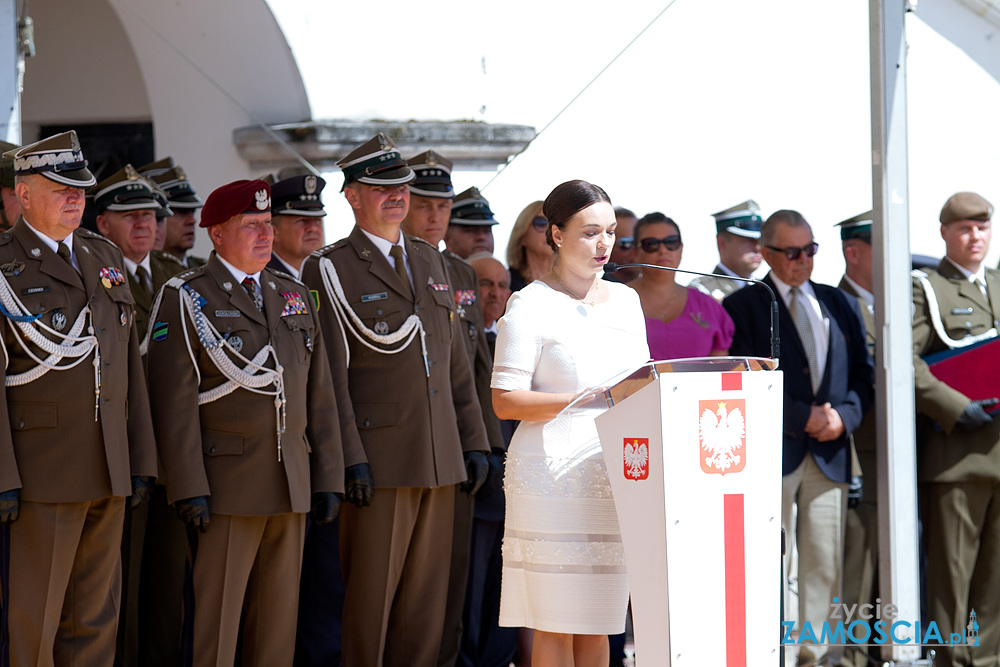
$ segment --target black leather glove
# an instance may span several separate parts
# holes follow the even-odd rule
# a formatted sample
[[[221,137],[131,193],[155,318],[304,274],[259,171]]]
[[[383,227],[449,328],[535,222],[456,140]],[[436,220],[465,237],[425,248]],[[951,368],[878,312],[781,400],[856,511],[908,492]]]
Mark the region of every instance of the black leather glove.
[[[506,452],[501,449],[492,449],[488,456],[489,474],[487,482],[491,485],[501,489],[502,483],[502,478],[504,471],[504,465],[506,456]]]
[[[174,503],[178,516],[188,525],[197,529],[203,533],[207,531],[210,521],[209,499],[207,495],[195,497],[179,500]]]
[[[19,516],[20,500],[20,489],[14,489],[0,492],[0,524],[9,523],[17,520]]]
[[[149,502],[153,491],[155,478],[150,476],[131,476],[131,485],[132,491],[129,502],[132,509],[134,509],[140,505]]]
[[[488,476],[490,467],[485,453],[480,451],[469,451],[464,453],[464,457],[468,480],[460,484],[460,490],[471,496],[475,494],[484,484]]]
[[[863,477],[855,475],[851,477],[848,489],[848,508],[856,508],[863,500]]]
[[[965,431],[973,431],[992,422],[994,418],[986,412],[985,408],[994,406],[999,400],[994,398],[992,399],[974,400],[969,402],[964,411],[955,423]]]
[[[374,491],[374,482],[371,468],[368,463],[361,463],[347,467],[345,471],[345,498],[357,507],[370,506]]]
[[[314,523],[322,525],[332,523],[339,513],[340,500],[335,492],[314,492],[312,495],[312,501],[311,516]]]

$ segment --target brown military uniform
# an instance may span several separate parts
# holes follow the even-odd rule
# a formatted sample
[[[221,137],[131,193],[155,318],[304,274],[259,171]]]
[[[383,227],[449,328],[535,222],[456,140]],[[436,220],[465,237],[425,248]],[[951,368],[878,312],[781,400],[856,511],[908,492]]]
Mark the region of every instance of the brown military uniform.
[[[717,302],[721,304],[724,298],[735,292],[746,285],[748,283],[731,279],[720,278],[708,276],[697,276],[689,282],[689,286],[698,290],[714,298]],[[718,265],[710,272],[724,275],[726,273],[721,265]]]
[[[297,281],[265,269],[259,274],[264,306],[260,313],[247,293],[213,253],[205,266],[185,272],[164,289],[148,352],[154,420],[170,502],[209,495],[212,523],[204,534],[193,535],[194,610],[194,650],[195,664],[233,664],[241,613],[245,614],[244,658],[257,665],[290,664],[294,645],[299,576],[305,520],[313,491],[342,492],[344,472],[337,404],[323,337],[307,288]],[[201,310],[217,331],[249,360],[270,343],[283,369],[286,409],[279,461],[275,398],[240,387],[218,399],[198,406],[198,394],[222,385],[226,379],[210,357],[185,308],[185,321],[197,368],[192,365],[181,320],[179,291],[190,287],[205,301]],[[264,366],[274,368],[275,360],[269,356]]]
[[[74,232],[72,249],[80,271],[55,253],[20,219],[13,229],[0,235],[0,265],[15,297],[44,323],[67,335],[80,312],[89,304],[100,357],[100,398],[96,419],[94,353],[71,369],[50,372],[25,385],[5,387],[1,421],[11,426],[0,433],[0,491],[21,487],[21,517],[9,526],[9,577],[0,581],[10,605],[9,630],[11,664],[109,664],[113,657],[120,591],[119,554],[125,498],[131,494],[131,477],[156,475],[155,450],[133,306],[120,251],[104,238],[81,229]],[[7,377],[30,370],[38,364],[23,351],[19,338],[40,358],[48,356],[5,325],[2,334],[8,360]]]
[[[341,516],[341,554],[347,589],[343,619],[343,663],[354,666],[435,664],[438,657],[448,586],[454,516],[455,485],[466,480],[463,451],[489,451],[469,360],[464,326],[455,316],[456,303],[444,259],[436,248],[412,236],[404,239],[414,290],[404,284],[379,249],[356,226],[350,236],[313,254],[302,270],[305,282],[319,294],[321,320],[326,331],[331,364],[348,368],[349,388],[361,446],[357,451],[345,444],[345,465],[369,462],[377,489],[371,507],[358,508],[345,503]],[[361,344],[350,330],[346,334],[350,357],[348,361],[336,314],[320,275],[320,261],[331,260],[342,282],[347,302],[369,330],[385,333],[397,332],[410,315],[418,314],[425,333],[426,361],[418,338],[398,354],[386,354]]]
[[[928,618],[936,621],[943,635],[965,630],[972,608],[978,615],[980,646],[972,649],[940,647],[944,664],[971,664],[969,659],[996,662],[1000,647],[1000,558],[1000,418],[969,433],[955,426],[969,399],[935,378],[921,357],[952,347],[937,333],[927,293],[915,276],[913,290],[914,311],[913,330],[918,442],[918,467],[928,563],[927,580]],[[1000,270],[985,270],[988,298],[947,259],[942,260],[936,270],[923,270],[934,294],[944,335],[954,340],[980,335],[996,327],[1000,316]]]

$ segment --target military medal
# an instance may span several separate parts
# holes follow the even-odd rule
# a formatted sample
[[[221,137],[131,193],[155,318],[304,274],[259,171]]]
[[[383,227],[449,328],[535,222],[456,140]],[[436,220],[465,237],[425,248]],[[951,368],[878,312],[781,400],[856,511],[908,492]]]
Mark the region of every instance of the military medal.
[[[286,301],[286,305],[281,313],[281,317],[293,315],[307,315],[308,311],[306,303],[302,296],[297,292],[282,292],[281,295]]]
[[[105,267],[100,269],[99,275],[103,286],[107,289],[109,289],[113,286],[125,285],[125,278],[121,271],[115,267]]]
[[[53,313],[51,317],[51,325],[54,330],[58,331],[62,331],[65,327],[67,323],[67,318],[61,311],[57,309]]]
[[[233,350],[233,351],[238,353],[242,351],[243,345],[243,341],[241,337],[237,335],[230,335],[225,338],[227,342]]]

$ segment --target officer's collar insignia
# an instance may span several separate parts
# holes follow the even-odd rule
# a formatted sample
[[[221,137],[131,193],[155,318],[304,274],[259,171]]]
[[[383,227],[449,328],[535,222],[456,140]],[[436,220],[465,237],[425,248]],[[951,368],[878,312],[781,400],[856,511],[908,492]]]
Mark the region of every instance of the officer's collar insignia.
[[[223,289],[227,291],[227,292],[232,290],[233,284],[229,281],[227,281],[222,284]]]
[[[39,248],[31,248],[30,253],[34,258],[38,258],[41,256],[41,252]]]
[[[370,259],[371,255],[371,253],[369,249],[365,248],[361,250],[361,256],[365,259]]]

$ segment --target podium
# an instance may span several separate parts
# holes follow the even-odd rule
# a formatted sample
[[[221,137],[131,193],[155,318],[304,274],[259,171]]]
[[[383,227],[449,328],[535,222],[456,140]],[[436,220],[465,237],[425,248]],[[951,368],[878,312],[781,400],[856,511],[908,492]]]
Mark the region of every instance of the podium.
[[[735,667],[778,664],[781,637],[779,564],[780,558],[783,377],[771,359],[712,357],[648,363],[602,393],[610,408],[596,419],[619,520],[628,571],[638,667],[717,665]]]

